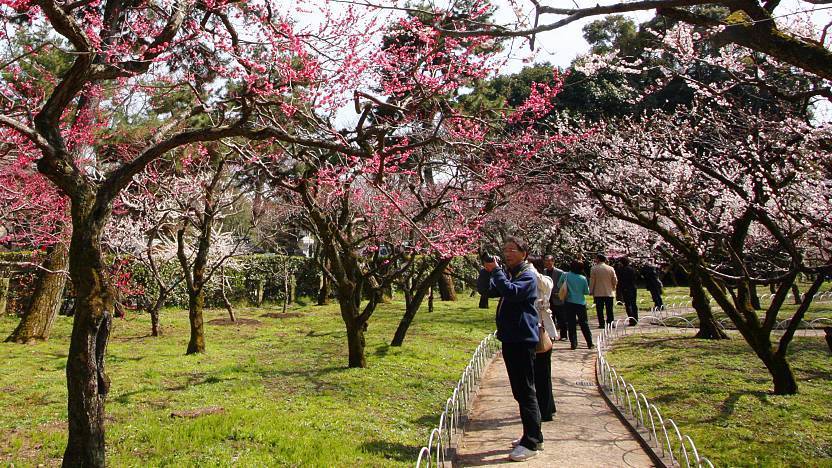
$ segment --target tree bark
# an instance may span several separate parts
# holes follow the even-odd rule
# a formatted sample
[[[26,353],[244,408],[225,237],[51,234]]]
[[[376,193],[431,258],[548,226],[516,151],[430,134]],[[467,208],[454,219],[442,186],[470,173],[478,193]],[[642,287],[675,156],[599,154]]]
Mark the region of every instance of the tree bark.
[[[0,315],[4,315],[6,313],[6,309],[8,300],[8,295],[10,283],[10,278],[4,277],[0,277]]]
[[[158,303],[161,301],[157,301],[157,303],[151,306],[148,311],[150,315],[151,319],[151,336],[156,337],[160,336],[160,313],[161,305]]]
[[[772,376],[774,387],[774,394],[781,395],[792,395],[798,393],[798,386],[791,368],[785,357],[773,352],[767,335],[761,336],[759,346],[755,347],[755,351],[762,361]]]
[[[401,346],[408,330],[414,318],[421,306],[428,291],[433,283],[446,273],[450,260],[441,260],[431,272],[414,286],[414,281],[411,279],[405,282],[404,288],[405,304],[405,313],[401,319],[390,345],[393,346]]]
[[[367,363],[365,353],[366,342],[365,341],[365,332],[368,324],[357,319],[358,314],[358,310],[352,310],[348,303],[345,309],[342,305],[342,316],[349,314],[350,318],[344,317],[347,330],[348,348],[348,368],[367,368]]]
[[[220,269],[221,291],[221,298],[223,302],[224,306],[229,314],[230,319],[232,322],[236,322],[236,318],[233,309],[232,305],[229,300],[226,292],[227,288],[226,283],[226,278],[224,272],[224,265]]]
[[[796,305],[800,305],[801,303],[801,297],[799,289],[797,283],[793,283],[791,287],[791,291],[793,296],[794,304]]]
[[[440,294],[440,299],[443,301],[457,301],[456,293],[452,277],[449,271],[446,270],[440,277],[438,281],[439,290]]]
[[[693,307],[696,311],[699,321],[699,330],[695,336],[696,338],[705,339],[727,339],[730,337],[722,329],[714,318],[708,299],[704,290],[698,273],[692,271],[689,275],[689,284]]]
[[[416,303],[413,301],[406,300],[406,305],[405,312],[395,332],[392,340],[389,346],[398,347],[402,346],[404,339],[411,324],[421,305],[421,300]]]
[[[100,236],[109,213],[103,210],[92,210],[92,203],[78,197],[72,204],[73,232],[69,250],[69,268],[76,296],[74,319],[66,370],[68,395],[68,439],[63,458],[63,467],[105,467],[105,437],[104,428],[105,400],[109,387],[109,380],[104,371],[104,360],[112,319],[114,297],[106,281],[106,273],[100,248]]]
[[[757,290],[756,285],[751,284],[749,288],[749,297],[751,305],[754,310],[761,310],[762,308],[759,296]]]
[[[190,338],[186,352],[188,354],[204,353],[206,349],[205,344],[204,326],[203,322],[204,294],[202,288],[195,292],[189,292],[189,311],[190,333]]]
[[[67,275],[61,271],[66,270],[68,262],[68,252],[65,244],[59,243],[51,246],[43,265],[44,269],[39,272],[34,292],[23,316],[17,327],[5,341],[19,343],[30,343],[41,340],[47,340],[51,331],[52,326],[61,306]]]
[[[324,272],[321,275],[320,287],[319,288],[317,300],[317,305],[321,306],[329,304],[330,288],[330,282],[328,277]]]

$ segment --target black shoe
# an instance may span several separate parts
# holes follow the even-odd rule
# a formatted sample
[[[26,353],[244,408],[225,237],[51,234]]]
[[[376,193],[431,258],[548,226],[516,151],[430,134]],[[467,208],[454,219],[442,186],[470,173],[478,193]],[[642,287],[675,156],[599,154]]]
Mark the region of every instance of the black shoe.
[[[593,349],[595,348],[594,344],[590,343],[588,346],[588,349]]]
[[[577,346],[576,344],[572,344],[571,347],[572,350],[574,350],[578,347]]]
[[[569,339],[566,337],[562,337],[558,340],[561,341],[566,341]]]

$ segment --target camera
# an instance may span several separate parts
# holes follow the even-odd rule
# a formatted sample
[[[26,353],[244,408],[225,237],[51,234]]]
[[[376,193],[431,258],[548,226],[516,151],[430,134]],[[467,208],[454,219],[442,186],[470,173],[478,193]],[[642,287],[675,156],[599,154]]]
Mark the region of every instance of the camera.
[[[484,263],[491,263],[493,262],[499,264],[500,262],[500,257],[496,255],[494,255],[486,252],[481,255],[481,261]]]

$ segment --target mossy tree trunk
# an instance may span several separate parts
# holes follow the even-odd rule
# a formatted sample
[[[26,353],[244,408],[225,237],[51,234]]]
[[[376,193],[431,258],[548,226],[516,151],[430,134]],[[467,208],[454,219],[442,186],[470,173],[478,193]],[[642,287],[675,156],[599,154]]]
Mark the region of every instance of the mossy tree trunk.
[[[21,320],[17,327],[5,341],[19,343],[28,343],[48,339],[53,324],[62,304],[62,300],[67,278],[68,252],[67,247],[62,243],[57,243],[49,248],[46,258],[38,274],[34,291]]]
[[[438,283],[440,295],[440,299],[443,301],[456,301],[457,298],[452,276],[446,268],[438,279]]]
[[[105,399],[109,389],[109,380],[105,374],[104,359],[113,317],[114,296],[106,280],[106,271],[102,258],[100,237],[109,214],[109,208],[96,203],[94,197],[77,195],[72,204],[73,233],[69,249],[69,268],[76,297],[75,311],[66,371],[67,378],[69,435],[63,461],[64,467],[105,467],[105,441],[104,432]]]

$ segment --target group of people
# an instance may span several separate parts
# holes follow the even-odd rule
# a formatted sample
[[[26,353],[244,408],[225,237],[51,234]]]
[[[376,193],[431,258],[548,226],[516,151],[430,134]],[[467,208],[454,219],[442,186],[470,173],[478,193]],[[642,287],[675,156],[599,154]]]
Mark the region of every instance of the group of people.
[[[580,328],[588,349],[594,348],[592,334],[588,324],[586,295],[594,298],[600,328],[613,321],[615,297],[624,304],[628,316],[635,325],[638,319],[635,282],[638,275],[626,257],[619,259],[616,267],[609,265],[604,254],[597,255],[587,281],[582,260],[573,260],[565,271],[555,267],[555,258],[550,255],[540,258],[529,257],[529,247],[521,238],[510,237],[504,240],[502,265],[498,257],[485,257],[478,281],[478,291],[485,297],[499,297],[496,313],[497,337],[502,343],[502,353],[514,399],[518,402],[523,430],[522,436],[514,441],[509,457],[512,461],[524,461],[536,456],[543,447],[542,421],[551,421],[556,411],[551,378],[551,347],[538,346],[542,339],[568,339],[573,350],[578,347],[577,329]],[[657,272],[653,270],[658,285],[654,300],[661,300],[661,286]],[[654,292],[653,284],[646,275],[647,288]]]

